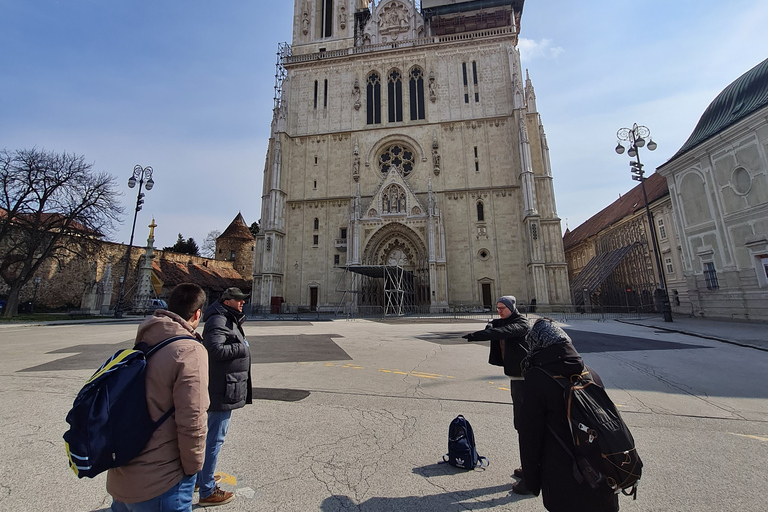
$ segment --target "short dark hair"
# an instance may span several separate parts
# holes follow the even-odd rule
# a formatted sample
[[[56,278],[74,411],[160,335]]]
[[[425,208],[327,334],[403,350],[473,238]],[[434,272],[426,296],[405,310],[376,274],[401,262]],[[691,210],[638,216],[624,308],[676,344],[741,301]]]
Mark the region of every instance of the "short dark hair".
[[[169,298],[168,305],[168,310],[177,314],[185,320],[191,320],[197,310],[202,308],[206,301],[206,297],[205,293],[201,287],[192,283],[183,283],[176,286],[173,290]]]

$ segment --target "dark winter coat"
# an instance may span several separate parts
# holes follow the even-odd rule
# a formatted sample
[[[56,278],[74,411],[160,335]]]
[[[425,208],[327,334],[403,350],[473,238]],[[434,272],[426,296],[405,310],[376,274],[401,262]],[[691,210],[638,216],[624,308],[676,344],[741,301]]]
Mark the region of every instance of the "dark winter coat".
[[[529,330],[529,326],[525,318],[515,310],[507,319],[495,319],[488,324],[484,330],[472,333],[467,338],[471,341],[491,340],[489,360],[490,365],[503,366],[505,375],[519,378],[522,374],[522,363],[528,353],[528,345],[525,338]],[[502,357],[502,342],[504,347]]]
[[[209,354],[209,379],[210,411],[224,411],[237,409],[252,402],[251,360],[249,347],[242,328],[246,315],[219,302],[215,302],[204,313],[203,343]]]
[[[526,487],[535,494],[542,493],[544,506],[549,512],[569,512],[578,511],[601,512],[614,512],[619,510],[618,498],[606,485],[604,489],[593,490],[586,484],[580,484],[573,478],[573,461],[549,430],[549,425],[566,444],[572,439],[567,420],[563,387],[543,371],[535,370],[534,366],[542,367],[553,375],[568,376],[581,373],[584,369],[582,359],[571,343],[562,343],[545,348],[531,355],[527,365],[523,386],[525,399],[523,403],[519,430],[522,465]],[[598,384],[602,385],[600,377],[590,369],[591,375]]]

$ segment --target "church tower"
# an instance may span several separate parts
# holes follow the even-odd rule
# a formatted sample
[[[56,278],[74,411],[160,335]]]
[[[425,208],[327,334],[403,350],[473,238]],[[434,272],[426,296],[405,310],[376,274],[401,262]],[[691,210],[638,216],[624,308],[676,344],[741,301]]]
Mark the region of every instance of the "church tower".
[[[553,190],[549,151],[530,76],[522,70],[517,45],[524,0],[422,0],[420,12],[414,0],[296,0],[292,43],[279,45],[275,104],[263,183],[261,231],[255,241],[253,304],[269,305],[276,296],[291,304],[327,309],[387,306],[394,281],[381,269],[399,269],[397,290],[406,292],[405,310],[440,311],[455,306],[492,307],[499,295],[514,294],[522,304],[535,299],[539,306],[570,303],[567,272]]]
[[[247,281],[251,280],[253,276],[253,267],[255,243],[255,239],[243,218],[240,212],[225,230],[216,240],[215,260],[232,261],[234,269]]]

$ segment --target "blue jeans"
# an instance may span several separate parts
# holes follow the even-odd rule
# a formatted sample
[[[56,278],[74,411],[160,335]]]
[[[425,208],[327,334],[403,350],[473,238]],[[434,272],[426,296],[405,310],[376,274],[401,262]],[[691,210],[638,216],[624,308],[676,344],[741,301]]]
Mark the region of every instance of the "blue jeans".
[[[111,512],[191,512],[193,495],[196,478],[196,475],[184,476],[180,482],[164,493],[159,496],[143,502],[129,504],[123,503],[113,499],[111,507]]]
[[[207,498],[212,494],[216,486],[214,476],[218,455],[230,425],[231,411],[208,411],[208,421],[207,419],[208,431],[206,440],[205,459],[202,470],[197,475],[197,485],[199,485],[199,494],[200,498]]]

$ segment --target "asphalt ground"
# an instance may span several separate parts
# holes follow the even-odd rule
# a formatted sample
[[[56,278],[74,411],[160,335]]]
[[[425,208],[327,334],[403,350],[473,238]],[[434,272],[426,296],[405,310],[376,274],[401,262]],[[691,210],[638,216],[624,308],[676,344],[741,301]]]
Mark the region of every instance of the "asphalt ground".
[[[373,322],[361,321],[245,323],[253,357],[254,404],[234,412],[231,428],[219,459],[222,487],[236,492],[236,499],[220,511],[387,511],[544,510],[540,498],[511,494],[512,472],[519,462],[507,381],[498,368],[487,364],[488,343],[468,343],[460,336],[483,327],[480,322]],[[622,511],[766,511],[765,484],[768,479],[768,393],[764,382],[768,360],[765,352],[715,341],[613,322],[588,322],[566,325],[586,363],[598,371],[632,431],[645,466],[637,501],[621,497]],[[138,322],[54,326],[6,326],[0,329],[0,385],[3,456],[0,460],[0,511],[107,511],[111,500],[105,490],[105,476],[80,480],[69,470],[61,437],[67,427],[64,418],[82,384],[102,362],[120,348],[131,346]],[[439,462],[447,447],[447,425],[459,413],[473,424],[480,454],[491,459],[488,469],[465,472]]]

